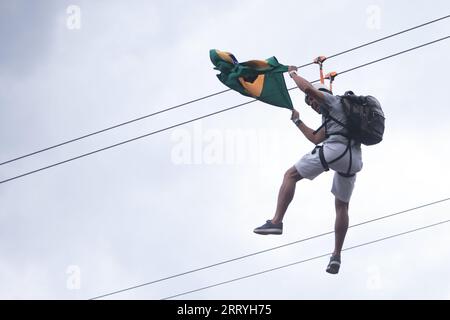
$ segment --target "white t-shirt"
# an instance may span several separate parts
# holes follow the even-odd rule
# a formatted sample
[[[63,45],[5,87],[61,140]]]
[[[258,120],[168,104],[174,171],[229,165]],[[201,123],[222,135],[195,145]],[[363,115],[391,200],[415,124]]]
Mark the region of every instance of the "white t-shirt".
[[[347,124],[347,119],[343,109],[341,98],[333,95],[326,92],[322,92],[325,99],[325,103],[324,107],[328,110],[330,116],[334,118],[344,124]],[[330,134],[335,133],[348,134],[348,130],[336,122],[331,119],[330,118],[326,126],[327,133]],[[348,139],[341,135],[331,135],[323,142],[326,143],[335,142],[348,143]],[[325,122],[326,116],[322,113],[322,122]]]
[[[326,92],[322,92],[324,96],[325,100],[325,105],[322,107],[326,108],[331,116],[344,124],[347,124],[346,116],[343,110],[343,106],[340,97],[330,94]],[[329,118],[326,128],[328,134],[337,133],[348,134],[348,130]],[[347,138],[341,135],[330,135],[324,142],[324,147],[328,144],[335,143],[343,144],[342,153],[346,147],[348,142]],[[357,160],[361,160],[361,144],[356,142],[352,141],[352,151],[354,155]],[[322,114],[322,121],[325,122],[326,116]],[[339,153],[341,148],[332,147]],[[330,155],[325,159],[329,160],[335,155]]]

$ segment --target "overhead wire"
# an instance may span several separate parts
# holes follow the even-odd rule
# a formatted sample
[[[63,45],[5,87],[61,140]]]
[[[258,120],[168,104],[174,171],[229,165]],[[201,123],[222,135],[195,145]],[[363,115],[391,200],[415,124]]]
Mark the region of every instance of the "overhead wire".
[[[142,120],[191,104],[203,100],[219,95],[226,92],[231,91],[231,89],[226,89],[201,97],[173,106],[136,118],[101,129],[84,135],[61,142],[51,146],[47,147],[1,162],[0,161],[0,166],[7,164],[53,149],[93,136]],[[440,21],[449,18],[450,15],[446,15],[441,17],[400,31],[383,37],[354,47],[328,56],[327,60],[356,50],[373,44],[423,27]],[[305,67],[315,64],[311,62],[298,66],[299,69]]]
[[[291,245],[334,233],[335,232],[331,231],[322,234],[303,239],[250,254],[210,265],[156,280],[96,297],[91,299],[97,299],[163,281],[227,263]],[[215,93],[172,107],[107,128],[85,136],[78,138],[20,157],[1,163],[1,165],[17,160],[72,142],[100,133],[161,113],[195,102],[232,90],[228,89]],[[330,253],[329,253],[267,270],[204,287],[163,298],[163,300],[169,299],[211,288],[280,269],[328,256]],[[329,59],[401,34],[450,17],[450,15],[448,15],[425,23],[358,46],[327,57]],[[343,249],[343,251],[350,250],[414,232],[446,223],[450,222],[450,220],[446,220],[437,223],[393,235],[354,246]],[[393,57],[446,39],[448,36],[422,45],[405,50],[370,62],[338,73],[343,74]],[[390,217],[438,203],[449,200],[450,198],[446,198],[441,200],[385,216],[370,220],[350,226],[350,228],[362,225]],[[179,126],[194,121],[226,111],[257,101],[257,99],[225,109],[166,128],[150,133],[153,134]],[[100,150],[105,150],[127,142],[130,142],[149,135],[144,135]],[[297,67],[301,68],[314,64],[308,63]],[[294,87],[287,90],[296,89]],[[82,156],[93,154],[91,153]]]
[[[347,53],[356,50],[373,44],[393,37],[397,36],[401,34],[406,33],[419,28],[423,27],[427,25],[432,24],[450,17],[450,15],[446,15],[446,16],[441,17],[424,23],[398,32],[375,40],[352,48],[332,55],[327,57],[327,59],[333,58]]]
[[[134,138],[130,139],[105,147],[74,157],[37,169],[2,180],[0,182],[2,184],[48,169],[79,159],[128,143],[134,141],[181,126],[202,119],[228,111],[232,110],[257,101],[257,98],[249,101],[201,116],[160,129],[151,132]],[[450,36],[447,36],[440,38],[399,52],[352,68],[339,72],[338,75],[346,73],[396,56],[448,39]],[[287,90],[295,89],[298,87],[292,87]],[[311,82],[312,83],[318,82],[320,80],[316,80]]]
[[[293,245],[329,235],[334,233],[334,231],[329,231],[323,233],[273,247],[247,254],[234,258],[225,260],[205,266],[161,278],[129,287],[104,294],[91,298],[91,300],[100,299],[109,296],[147,286],[179,277],[208,269],[233,262],[244,259],[264,253],[276,250]],[[411,212],[440,203],[450,200],[450,197],[417,206],[415,207],[404,210],[365,221],[349,226],[349,229],[364,225],[396,216]]]
[[[285,268],[304,263],[326,257],[333,253],[330,252],[323,254],[317,256],[302,260],[265,270],[225,281],[217,283],[196,289],[183,292],[160,299],[162,300],[167,300],[212,288],[253,277],[259,275],[271,272]],[[349,247],[343,249],[342,251],[347,251],[387,240],[422,230],[434,227],[450,222],[450,219],[410,230],[381,238]]]

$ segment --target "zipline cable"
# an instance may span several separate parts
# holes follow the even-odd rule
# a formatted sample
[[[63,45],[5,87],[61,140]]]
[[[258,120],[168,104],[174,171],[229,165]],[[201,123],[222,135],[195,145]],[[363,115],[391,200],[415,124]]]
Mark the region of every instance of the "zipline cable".
[[[160,299],[162,300],[166,300],[181,296],[215,287],[242,280],[259,275],[282,269],[314,260],[326,257],[333,253],[325,253],[317,256],[302,260],[258,272],[225,281],[207,286],[184,292],[167,297]],[[345,248],[341,251],[346,251],[355,249],[361,247],[380,242],[390,239],[422,230],[444,224],[450,222],[450,219],[425,226],[400,233],[395,234],[353,246]]]
[[[79,137],[64,141],[60,143],[35,151],[0,163],[0,166],[10,163],[59,147],[96,135],[145,119],[160,114],[206,99],[219,95],[226,92],[231,91],[231,89],[227,89],[198,98],[167,108],[133,119],[90,133],[83,135]],[[395,33],[360,45],[332,55],[328,56],[327,60],[353,51],[370,45],[411,31],[437,22],[449,18],[450,14],[421,24]],[[299,69],[315,64],[312,62],[298,66]]]
[[[93,300],[102,298],[124,292],[136,289],[142,287],[165,281],[189,274],[208,269],[221,265],[244,259],[264,253],[276,250],[296,244],[329,235],[334,233],[334,231],[330,231],[323,233],[319,234],[298,240],[273,247],[259,251],[237,257],[194,269],[155,280],[136,285],[101,295],[100,295],[90,299]],[[391,214],[386,215],[376,218],[368,220],[349,226],[349,229],[364,225],[410,212],[450,200],[450,197],[428,203],[404,210]]]
[[[189,120],[167,127],[130,139],[96,150],[71,158],[34,170],[0,181],[0,185],[29,175],[45,170],[82,158],[131,142],[177,127],[202,119],[218,114],[235,109],[254,102],[259,100],[254,99],[249,101],[230,107]],[[412,48],[372,61],[337,73],[339,74],[343,74],[387,59],[408,52],[448,39],[450,36],[447,36]],[[292,90],[298,87],[292,87],[287,90]],[[320,80],[316,80],[311,82],[312,83],[318,82]]]

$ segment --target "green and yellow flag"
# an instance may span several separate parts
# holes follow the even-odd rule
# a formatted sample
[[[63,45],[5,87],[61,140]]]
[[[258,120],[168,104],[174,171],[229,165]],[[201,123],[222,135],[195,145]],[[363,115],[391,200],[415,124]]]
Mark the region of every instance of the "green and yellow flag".
[[[289,109],[293,109],[292,101],[288,92],[284,78],[283,73],[287,71],[288,67],[279,63],[274,56],[266,60],[253,60],[241,63],[238,62],[234,55],[230,53],[212,49],[210,52],[210,58],[215,67],[214,69],[219,70],[220,74],[217,75],[218,79],[228,87],[246,96],[252,97],[269,104]]]

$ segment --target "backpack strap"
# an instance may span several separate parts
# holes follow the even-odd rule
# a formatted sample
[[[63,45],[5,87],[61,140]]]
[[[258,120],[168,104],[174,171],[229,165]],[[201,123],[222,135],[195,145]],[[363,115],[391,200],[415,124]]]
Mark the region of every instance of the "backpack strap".
[[[335,122],[344,128],[348,130],[348,126],[335,118],[332,116],[328,114],[327,114],[325,118],[325,120],[318,129],[316,129],[313,133],[313,135],[317,134],[324,126],[325,128],[325,133],[326,137],[328,137],[332,135],[340,135],[345,137],[348,139],[350,139],[351,138],[347,135],[340,132],[335,132],[329,133],[327,130],[327,125],[329,121],[333,121]]]
[[[346,129],[348,129],[348,126],[335,118],[330,115],[328,115],[327,118],[328,118],[335,122],[341,126]]]
[[[315,135],[324,127],[325,127],[326,135],[328,138],[327,130],[326,126],[330,119],[327,117],[326,117],[324,122],[320,125],[320,127],[313,132],[313,135]]]

